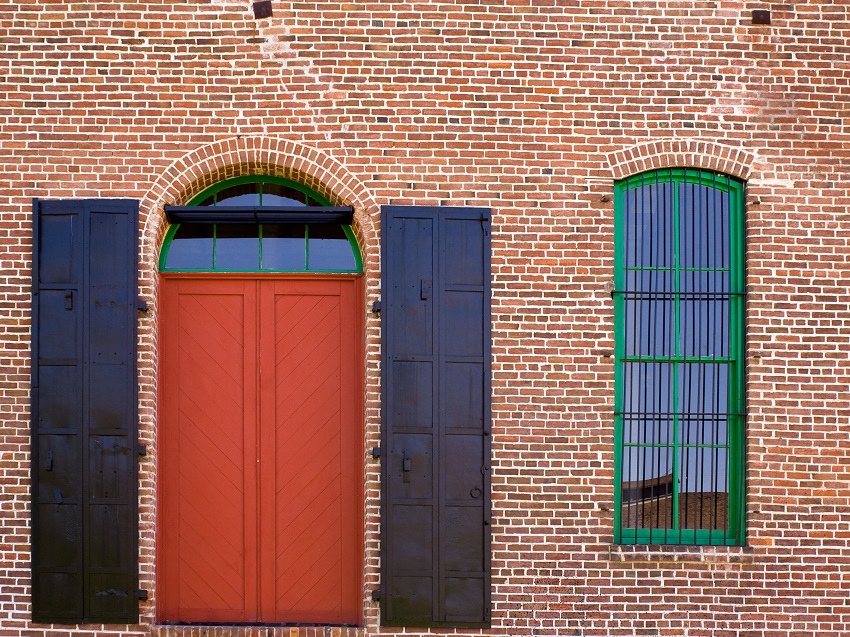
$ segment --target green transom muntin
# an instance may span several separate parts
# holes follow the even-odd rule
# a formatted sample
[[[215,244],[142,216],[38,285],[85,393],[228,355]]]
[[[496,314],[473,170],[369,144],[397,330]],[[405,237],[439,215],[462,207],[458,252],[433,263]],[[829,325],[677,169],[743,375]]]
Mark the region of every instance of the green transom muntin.
[[[269,224],[236,223],[184,223],[172,225],[167,231],[160,256],[159,266],[162,272],[261,272],[362,273],[362,259],[353,233],[349,225],[335,224],[277,223]],[[330,202],[320,194],[299,183],[284,178],[256,175],[224,180],[205,190],[188,203],[192,206],[210,206],[220,210],[226,219],[227,207],[236,206],[331,206]]]
[[[626,544],[691,544],[736,545],[744,542],[744,210],[743,183],[725,175],[697,169],[674,168],[638,174],[615,184],[615,542]]]

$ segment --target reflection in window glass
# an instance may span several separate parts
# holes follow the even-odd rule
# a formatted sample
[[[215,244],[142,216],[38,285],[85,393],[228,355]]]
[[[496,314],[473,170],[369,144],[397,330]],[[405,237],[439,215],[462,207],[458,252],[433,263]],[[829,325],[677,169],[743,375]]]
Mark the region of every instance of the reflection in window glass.
[[[356,269],[356,263],[350,243],[342,228],[334,224],[326,225],[309,225],[309,232],[308,251],[309,257],[309,269],[314,271],[318,270],[331,271],[348,271]]]
[[[263,206],[276,206],[285,207],[304,206],[305,204],[301,201],[275,195],[267,194],[263,194]]]
[[[308,203],[308,198],[306,194],[293,188],[281,184],[267,183],[263,183],[263,206],[292,206],[315,205],[312,203]]]
[[[277,271],[302,271],[306,269],[306,261],[305,238],[306,228],[304,224],[263,224],[262,229],[262,269]]]
[[[213,226],[202,224],[181,224],[171,242],[165,265],[166,268],[190,270],[195,269],[209,269],[213,267]]]
[[[679,518],[684,528],[724,530],[728,522],[728,496],[729,486],[727,481],[728,465],[727,449],[723,447],[682,447],[679,453],[679,475],[678,479],[680,495],[679,500]]]
[[[622,509],[623,523],[629,528],[638,528],[649,529],[653,528],[668,529],[673,528],[673,447],[661,446],[636,446],[626,448],[623,453],[623,480],[621,484]]]
[[[218,192],[216,198],[216,206],[260,206],[260,195],[256,184],[249,183],[228,187]]]
[[[251,224],[216,224],[215,265],[216,270],[235,271],[253,271],[258,269],[259,265],[260,243],[258,233],[258,226]]]

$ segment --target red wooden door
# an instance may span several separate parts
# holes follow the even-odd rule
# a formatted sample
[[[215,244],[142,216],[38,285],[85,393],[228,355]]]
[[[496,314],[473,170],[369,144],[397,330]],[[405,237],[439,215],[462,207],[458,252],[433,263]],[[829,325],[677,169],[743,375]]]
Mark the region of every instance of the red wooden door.
[[[167,275],[162,280],[162,378],[159,576],[159,620],[187,622],[358,623],[360,618],[360,565],[362,553],[362,408],[360,404],[360,343],[358,281],[350,278],[262,278]]]

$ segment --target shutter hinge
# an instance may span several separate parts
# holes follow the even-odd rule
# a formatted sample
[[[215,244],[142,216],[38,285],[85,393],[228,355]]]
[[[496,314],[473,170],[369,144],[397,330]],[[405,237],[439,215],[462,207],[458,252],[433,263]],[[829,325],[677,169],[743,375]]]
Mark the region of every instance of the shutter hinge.
[[[137,300],[137,310],[142,312],[146,312],[148,311],[148,307],[147,302],[145,299],[139,298]]]
[[[372,450],[372,457],[375,459],[379,459],[381,456],[382,452],[382,448],[379,446],[375,446]]]
[[[371,310],[372,313],[379,314],[381,313],[381,300],[377,300],[373,302]]]
[[[482,229],[483,229],[485,236],[489,236],[491,231],[491,221],[489,213],[483,213],[481,219]]]
[[[374,602],[380,602],[382,598],[382,594],[380,589],[376,589],[371,592],[371,600]]]
[[[144,601],[148,600],[148,590],[146,589],[138,589],[136,593],[136,596],[138,600],[142,600]]]
[[[141,445],[138,445],[138,455],[142,457],[146,457],[147,455],[147,446],[143,444],[139,444]]]

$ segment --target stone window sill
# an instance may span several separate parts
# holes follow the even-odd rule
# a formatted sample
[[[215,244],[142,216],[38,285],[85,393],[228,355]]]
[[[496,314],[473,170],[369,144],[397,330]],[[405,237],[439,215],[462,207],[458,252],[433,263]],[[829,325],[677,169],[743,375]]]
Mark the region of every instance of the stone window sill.
[[[614,562],[666,562],[689,563],[747,563],[752,561],[754,550],[752,546],[722,546],[688,545],[609,545],[609,561]]]

